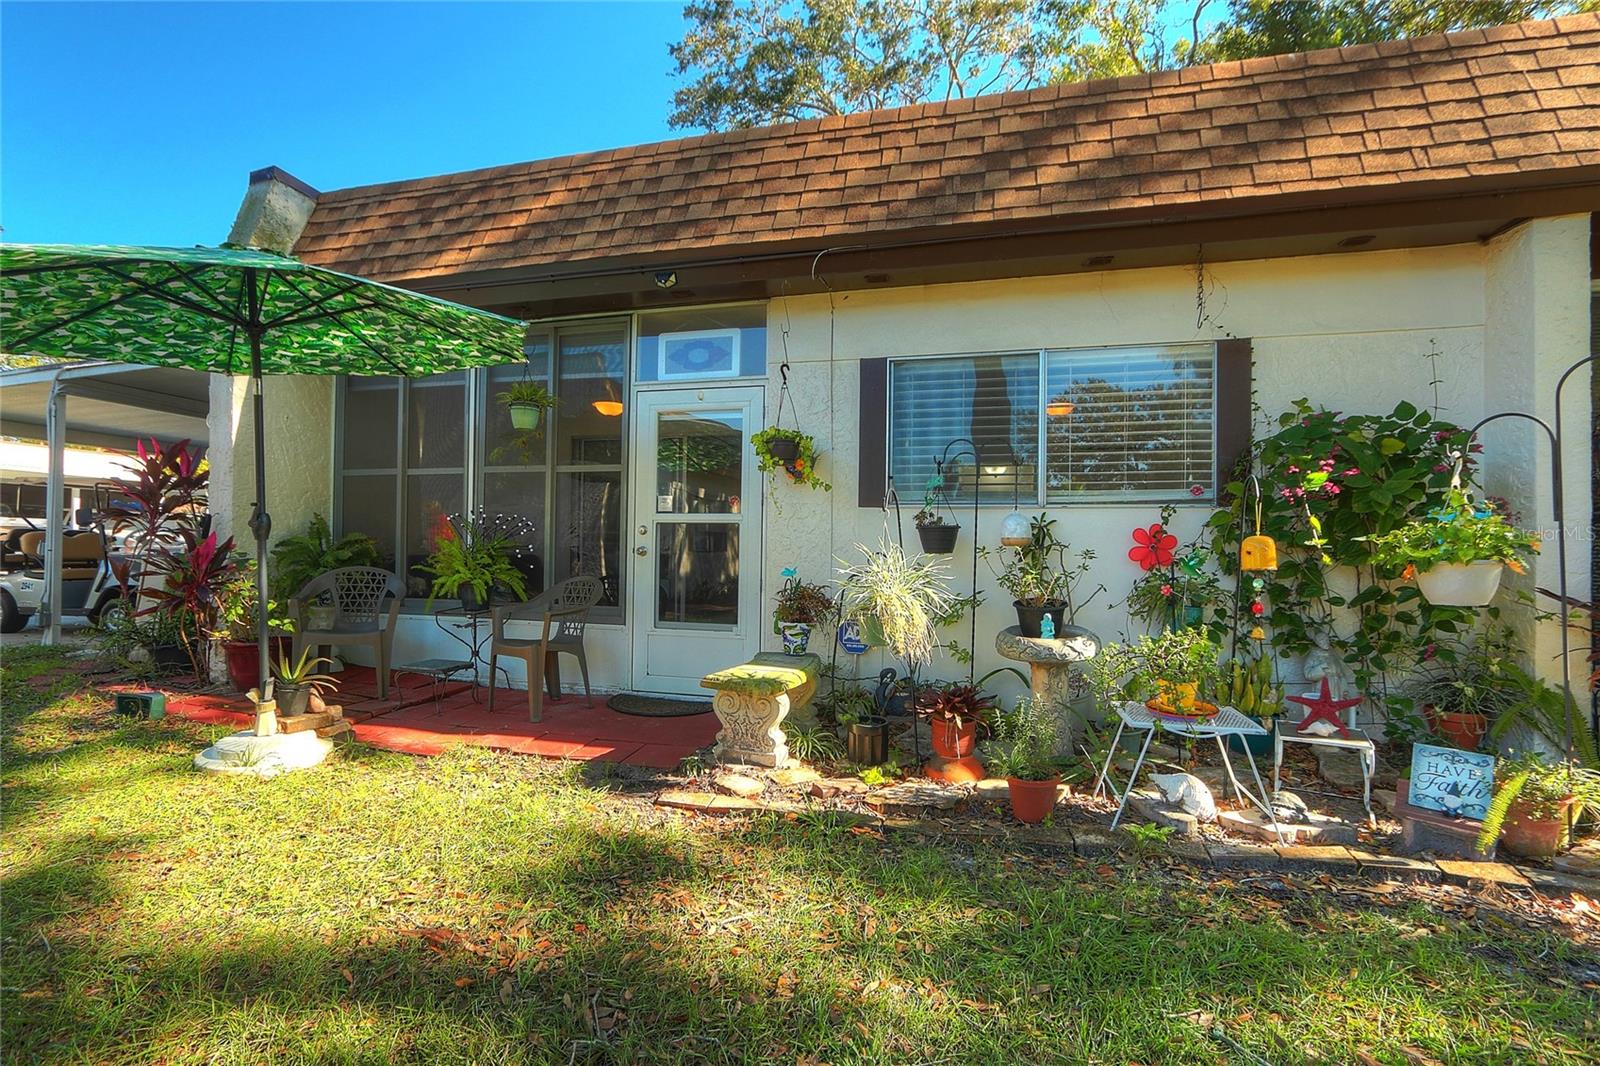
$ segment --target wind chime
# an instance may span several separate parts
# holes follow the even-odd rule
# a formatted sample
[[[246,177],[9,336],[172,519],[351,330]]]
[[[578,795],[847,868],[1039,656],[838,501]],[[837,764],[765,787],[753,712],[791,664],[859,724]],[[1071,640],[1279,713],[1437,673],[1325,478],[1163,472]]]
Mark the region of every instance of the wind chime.
[[[1248,499],[1250,489],[1254,488],[1254,533],[1242,538],[1240,553],[1240,575],[1249,575],[1251,593],[1250,606],[1252,626],[1248,636],[1259,642],[1264,641],[1266,634],[1262,623],[1266,609],[1262,598],[1266,582],[1260,574],[1276,571],[1278,567],[1276,543],[1272,538],[1262,532],[1263,493],[1258,478],[1252,474],[1248,479],[1241,502],[1241,511]]]

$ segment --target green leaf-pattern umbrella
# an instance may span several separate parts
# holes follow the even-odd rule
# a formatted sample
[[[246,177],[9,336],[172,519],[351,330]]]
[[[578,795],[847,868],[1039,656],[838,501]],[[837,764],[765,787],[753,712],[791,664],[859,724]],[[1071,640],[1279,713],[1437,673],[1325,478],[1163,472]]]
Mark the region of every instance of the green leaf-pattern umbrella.
[[[266,374],[428,375],[523,359],[523,322],[315,266],[269,252],[235,248],[171,248],[0,244],[0,348],[12,356],[106,360],[253,377],[257,498],[250,523],[256,538],[260,598],[259,633],[261,693],[267,693],[266,542],[272,524],[266,510],[261,377]]]

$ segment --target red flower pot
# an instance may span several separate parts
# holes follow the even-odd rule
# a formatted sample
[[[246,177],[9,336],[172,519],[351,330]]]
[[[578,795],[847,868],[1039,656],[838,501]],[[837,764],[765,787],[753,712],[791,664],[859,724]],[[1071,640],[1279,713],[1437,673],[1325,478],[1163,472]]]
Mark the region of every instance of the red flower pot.
[[[245,692],[258,685],[260,664],[258,644],[254,641],[244,642],[230,642],[222,644],[230,682],[238,692]],[[269,637],[269,654],[275,660],[288,654],[290,639],[282,636]]]
[[[1486,716],[1473,712],[1441,712],[1429,704],[1425,709],[1426,717],[1434,731],[1455,746],[1464,750],[1475,751],[1480,747],[1487,730],[1488,720]]]
[[[1008,778],[1007,783],[1012,814],[1020,821],[1032,824],[1040,823],[1052,812],[1057,801],[1060,776],[1043,781]]]
[[[1499,842],[1509,851],[1524,858],[1551,857],[1559,851],[1565,839],[1567,814],[1573,800],[1569,798],[1561,802],[1556,818],[1536,819],[1530,816],[1531,806],[1519,801],[1512,804],[1502,829]]]
[[[936,756],[947,759],[966,758],[974,752],[976,740],[976,723],[970,720],[966,721],[958,728],[948,719],[939,718],[931,721],[931,742]]]
[[[924,775],[932,779],[954,784],[975,782],[983,779],[984,774],[981,762],[972,755],[976,742],[976,722],[968,721],[958,728],[948,719],[940,718],[930,721],[931,741],[935,756],[924,765]]]

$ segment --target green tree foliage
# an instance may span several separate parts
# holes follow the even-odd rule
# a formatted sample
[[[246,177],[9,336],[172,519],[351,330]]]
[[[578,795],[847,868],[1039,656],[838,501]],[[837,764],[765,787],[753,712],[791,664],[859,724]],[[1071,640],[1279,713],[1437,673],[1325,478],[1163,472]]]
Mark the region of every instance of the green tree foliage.
[[[1220,27],[1206,51],[1206,60],[1231,60],[1414,37],[1555,16],[1597,7],[1594,1],[1552,0],[1233,0],[1226,23]]]
[[[1600,8],[1600,0],[905,0],[692,0],[683,11],[690,28],[670,50],[679,82],[670,119],[672,126],[725,130],[1025,88],[1051,83],[1143,73],[1194,64],[1418,36]]]

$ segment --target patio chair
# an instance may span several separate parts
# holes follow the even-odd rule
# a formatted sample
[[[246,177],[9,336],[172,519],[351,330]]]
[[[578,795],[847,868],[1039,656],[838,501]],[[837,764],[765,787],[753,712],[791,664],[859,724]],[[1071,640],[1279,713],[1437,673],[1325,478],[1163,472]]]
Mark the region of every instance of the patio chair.
[[[405,592],[404,581],[393,572],[373,567],[347,567],[327,572],[309,581],[289,602],[289,612],[295,626],[293,654],[297,660],[306,647],[315,647],[317,656],[333,646],[366,645],[374,650],[378,699],[386,699],[389,685],[390,660],[395,626]],[[334,607],[334,623],[328,628],[309,628],[308,611],[314,604]]]
[[[529,721],[538,722],[542,719],[543,686],[548,685],[552,700],[560,698],[558,655],[564,652],[576,657],[582,674],[586,698],[592,696],[583,641],[588,612],[602,598],[603,586],[598,578],[586,576],[571,578],[525,603],[499,606],[493,609],[489,675],[491,679],[489,709],[493,711],[495,694],[493,680],[497,658],[502,655],[523,660],[528,667]],[[505,622],[516,619],[543,619],[543,625],[538,638],[512,638],[505,635]]]

